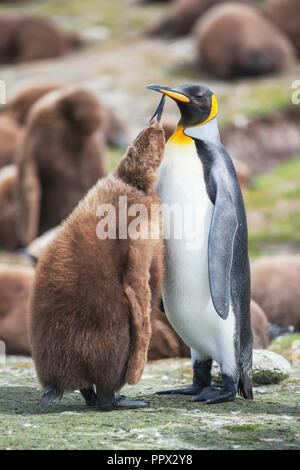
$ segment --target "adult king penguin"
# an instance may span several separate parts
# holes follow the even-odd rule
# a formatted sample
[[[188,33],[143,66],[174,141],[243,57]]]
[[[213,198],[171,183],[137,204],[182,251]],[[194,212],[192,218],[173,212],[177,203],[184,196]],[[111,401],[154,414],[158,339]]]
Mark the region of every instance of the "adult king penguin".
[[[166,262],[163,289],[163,300],[165,311],[173,327],[191,349],[193,372],[193,383],[191,387],[157,392],[161,394],[182,394],[195,395],[192,401],[203,401],[208,404],[233,400],[238,391],[245,399],[253,399],[251,370],[252,362],[252,335],[250,321],[250,272],[248,254],[248,239],[246,215],[241,191],[231,158],[220,142],[217,120],[217,98],[207,87],[195,85],[186,85],[176,88],[154,85],[147,86],[172,98],[178,105],[181,115],[177,129],[168,141],[163,162],[160,168],[157,190],[163,204],[167,204],[169,208],[175,204],[183,209],[186,205],[191,206],[189,226],[196,220],[197,224],[196,234],[198,242],[193,247],[190,243],[190,234],[184,232],[181,239],[174,234],[174,226],[170,227],[169,238],[165,239],[166,251]],[[222,376],[222,385],[219,389],[211,387],[211,373],[212,359],[220,365]]]

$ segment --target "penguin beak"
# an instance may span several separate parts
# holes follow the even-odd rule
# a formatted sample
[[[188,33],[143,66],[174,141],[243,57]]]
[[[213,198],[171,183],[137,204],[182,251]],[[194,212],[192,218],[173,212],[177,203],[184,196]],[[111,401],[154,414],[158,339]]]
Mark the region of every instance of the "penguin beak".
[[[157,85],[156,84],[152,84],[147,86],[148,89],[154,90],[163,93],[176,101],[186,102],[186,103],[190,102],[190,99],[179,90],[177,89],[173,89],[169,87]]]

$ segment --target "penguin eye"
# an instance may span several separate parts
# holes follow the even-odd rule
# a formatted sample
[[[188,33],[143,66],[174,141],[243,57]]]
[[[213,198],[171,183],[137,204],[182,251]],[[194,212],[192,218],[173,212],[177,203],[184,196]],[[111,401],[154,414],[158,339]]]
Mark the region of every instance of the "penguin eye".
[[[199,101],[201,101],[203,99],[204,95],[203,93],[200,93],[196,95],[196,99]]]

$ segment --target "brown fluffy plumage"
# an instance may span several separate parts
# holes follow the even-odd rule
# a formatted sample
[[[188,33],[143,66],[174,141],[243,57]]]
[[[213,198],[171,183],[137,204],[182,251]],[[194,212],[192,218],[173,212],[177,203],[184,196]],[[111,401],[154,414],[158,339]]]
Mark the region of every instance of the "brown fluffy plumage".
[[[63,85],[54,83],[40,83],[34,84],[21,84],[15,89],[10,97],[8,102],[5,107],[5,114],[8,115],[16,121],[21,125],[25,124],[31,108],[38,100],[47,94],[53,91],[63,88]]]
[[[49,58],[63,55],[70,51],[71,48],[80,44],[78,37],[74,34],[69,34],[61,31],[53,25],[41,18],[17,14],[13,15],[1,15],[0,22],[0,64],[11,64]]]
[[[175,331],[169,322],[167,316],[156,307],[152,314],[152,334],[148,354],[148,360],[154,360],[178,357],[190,357],[190,349]]]
[[[5,342],[7,354],[24,355],[30,355],[29,340],[27,334],[27,325],[29,305],[29,299],[34,277],[34,269],[29,267],[17,266],[10,266],[1,264],[0,267],[0,340]]]
[[[270,342],[268,327],[268,321],[266,316],[264,312],[260,306],[253,300],[251,300],[251,306],[250,304],[251,312],[251,326],[253,334],[253,349],[265,349],[269,346]]]
[[[17,210],[16,199],[17,175],[17,167],[14,165],[9,165],[0,169],[0,242],[2,247],[8,250],[12,250],[16,249],[18,245],[17,240],[16,233],[15,218]]]
[[[25,246],[38,235],[59,224],[64,218],[68,216],[79,201],[104,173],[104,149],[103,138],[98,131],[102,118],[102,110],[97,99],[86,90],[70,87],[50,93],[38,101],[31,109],[22,144],[16,160],[18,168],[17,203],[18,210],[16,219],[18,240],[21,246]]]
[[[276,2],[271,2],[267,10],[268,15],[270,20],[274,22],[290,39],[293,43],[296,49],[299,57],[300,55],[300,9],[299,0],[277,0]]]
[[[191,30],[198,19],[207,11],[211,8],[220,3],[225,3],[231,0],[174,0],[174,4],[171,5],[172,12],[167,16],[161,20],[158,24],[153,26],[149,29],[148,34],[152,36],[161,36],[174,37],[188,34]],[[247,2],[247,0],[239,0],[242,2]]]
[[[22,130],[15,120],[3,114],[0,117],[0,169],[4,166],[12,164],[14,160],[22,134]]]
[[[158,239],[120,239],[118,235],[119,196],[127,196],[128,208],[133,204],[143,204],[150,211],[151,204],[160,202],[153,190],[156,179],[156,171],[162,159],[164,150],[164,135],[160,124],[152,124],[142,132],[129,148],[114,174],[97,183],[65,222],[57,236],[42,256],[38,264],[31,310],[30,333],[33,354],[39,379],[43,386],[58,396],[64,391],[78,389],[91,391],[92,385],[96,383],[98,406],[102,407],[103,395],[113,401],[113,394],[126,383],[133,384],[139,380],[145,364],[150,336],[150,318],[151,298],[150,283],[158,289],[162,272],[162,241]],[[95,233],[100,219],[95,213],[101,204],[111,204],[116,208],[117,239],[108,238],[100,240]],[[144,221],[150,230],[151,225],[148,215]],[[155,223],[156,229],[160,228],[160,218]],[[150,280],[152,266],[154,271]]]
[[[25,82],[27,83],[22,83],[15,89],[6,106],[5,105],[4,115],[14,119],[16,121],[21,125],[25,125],[27,118],[32,107],[37,101],[47,94],[55,90],[61,90],[66,86],[61,83],[48,82],[33,83]],[[104,135],[108,144],[123,146],[126,140],[126,130],[123,124],[112,110],[101,104],[102,110],[102,120],[101,120],[99,132]]]
[[[279,255],[271,257],[263,257],[252,264],[251,274],[252,296],[255,301],[262,307],[267,317],[269,322],[284,327],[294,326],[296,330],[300,330],[300,256]]]
[[[258,10],[250,6],[237,3],[226,3],[213,8],[204,16],[200,19],[195,28],[195,34],[199,60],[209,73],[219,78],[227,79],[238,76],[258,75],[282,71],[292,63],[294,56],[294,48],[288,39],[274,25],[261,15]]]

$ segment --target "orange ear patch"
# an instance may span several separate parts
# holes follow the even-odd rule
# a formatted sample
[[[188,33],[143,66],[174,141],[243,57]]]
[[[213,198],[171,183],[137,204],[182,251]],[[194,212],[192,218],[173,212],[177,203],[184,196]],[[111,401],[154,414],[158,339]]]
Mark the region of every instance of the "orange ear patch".
[[[215,95],[212,95],[212,99],[211,110],[209,117],[203,122],[197,125],[202,125],[214,118],[217,114],[218,110],[218,103]]]

